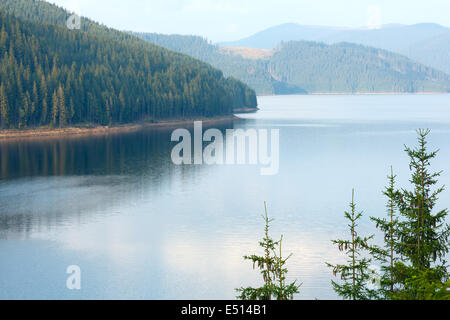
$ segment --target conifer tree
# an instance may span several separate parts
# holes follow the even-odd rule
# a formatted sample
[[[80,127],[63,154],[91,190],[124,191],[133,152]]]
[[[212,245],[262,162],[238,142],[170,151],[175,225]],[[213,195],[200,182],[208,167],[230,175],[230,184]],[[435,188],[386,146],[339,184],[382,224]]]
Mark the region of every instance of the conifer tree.
[[[419,146],[413,149],[405,146],[405,150],[410,159],[410,169],[412,173],[411,182],[413,187],[411,191],[405,189],[401,190],[397,203],[400,215],[403,219],[398,223],[398,240],[396,244],[396,250],[402,258],[402,262],[398,262],[395,267],[395,271],[402,288],[395,294],[395,298],[422,299],[432,297],[439,287],[444,286],[449,280],[445,256],[449,251],[450,226],[445,221],[449,211],[445,208],[435,213],[433,212],[436,206],[439,194],[444,191],[444,187],[435,187],[442,172],[430,172],[429,168],[432,159],[436,157],[438,151],[428,152],[426,139],[431,130],[418,129],[417,133]]]
[[[299,293],[299,287],[302,285],[297,285],[295,281],[287,285],[286,282],[286,276],[289,270],[285,266],[288,260],[292,256],[292,252],[287,258],[282,258],[282,245],[283,237],[282,235],[278,243],[278,255],[275,254],[275,266],[274,270],[275,278],[278,279],[278,283],[279,284],[275,285],[276,297],[277,300],[293,300],[294,294]]]
[[[70,99],[69,111],[69,115],[70,123],[72,123],[73,118],[75,114],[75,109],[73,101],[73,99]]]
[[[37,107],[38,106],[40,102],[39,100],[39,96],[36,82],[33,82],[32,97],[31,114],[30,113],[31,118],[31,122],[34,123],[34,120]]]
[[[111,105],[110,103],[111,99],[106,99],[106,107],[105,105],[106,111],[106,123],[107,125],[111,125]]]
[[[270,224],[273,220],[268,218],[266,202],[264,203],[265,211],[263,218],[265,222],[264,237],[258,245],[263,249],[264,255],[261,256],[256,254],[248,256],[244,256],[244,260],[252,261],[254,267],[258,267],[263,278],[264,284],[262,287],[256,288],[248,287],[246,288],[242,287],[236,290],[239,294],[236,298],[243,300],[272,300],[273,298],[277,300],[285,300],[292,299],[294,294],[298,293],[301,285],[297,285],[295,281],[287,285],[286,284],[286,275],[288,271],[285,267],[286,262],[292,256],[290,255],[285,259],[282,258],[282,253],[281,249],[282,239],[277,242],[272,239],[269,233]],[[278,247],[279,256],[276,252]]]
[[[378,295],[377,291],[367,287],[371,278],[371,273],[369,269],[372,260],[362,256],[365,251],[372,253],[373,247],[369,246],[369,242],[374,236],[363,237],[358,234],[356,230],[358,221],[362,216],[364,212],[357,212],[354,197],[354,189],[352,192],[352,200],[350,204],[350,212],[344,212],[345,216],[349,223],[348,225],[351,237],[350,240],[332,240],[332,243],[338,246],[339,251],[344,252],[348,258],[347,264],[338,264],[334,265],[327,263],[328,266],[333,269],[333,276],[339,275],[343,283],[338,283],[332,280],[331,282],[334,290],[338,295],[345,299],[352,300],[362,300],[377,299]]]
[[[45,81],[45,77],[43,74],[41,77],[40,88],[41,98],[40,100],[42,105],[41,112],[41,116],[40,123],[41,125],[45,125],[47,122],[48,112],[47,93],[47,86]]]
[[[444,187],[439,187],[435,190],[431,189],[437,184],[437,179],[443,172],[439,172],[433,173],[429,171],[430,161],[437,155],[438,151],[428,152],[426,138],[431,130],[417,130],[419,146],[413,149],[405,146],[405,150],[410,158],[410,168],[412,172],[412,177],[410,181],[413,185],[413,191],[402,190],[399,203],[400,213],[406,220],[400,224],[400,249],[404,256],[416,267],[420,269],[428,268],[439,258],[443,258],[449,249],[448,241],[449,233],[449,226],[445,223],[445,219],[448,214],[448,209],[441,210],[435,214],[432,213],[438,199],[438,195],[444,191]]]
[[[59,86],[58,91],[58,101],[59,121],[59,126],[61,127],[65,126],[66,122],[66,117],[67,117],[65,101],[64,91],[61,86]]]
[[[382,273],[380,281],[381,288],[380,289],[383,296],[388,299],[391,297],[394,292],[394,288],[396,281],[394,267],[398,259],[396,252],[397,234],[398,223],[399,223],[397,215],[397,203],[399,196],[399,191],[395,188],[396,180],[396,176],[393,171],[391,166],[391,172],[388,176],[388,185],[382,193],[387,197],[388,201],[386,206],[387,212],[387,218],[383,218],[371,217],[371,220],[375,222],[377,227],[384,233],[384,247],[373,249],[373,254],[376,259],[381,262],[382,266],[381,268]]]
[[[52,104],[51,121],[51,125],[52,127],[56,125],[58,113],[58,98],[57,93],[55,90],[52,97]]]
[[[0,122],[1,128],[6,128],[8,125],[8,101],[3,83],[0,86],[0,110],[1,124]]]
[[[30,107],[30,103],[31,105],[29,94],[27,90],[22,96],[23,100],[22,101],[22,106],[19,111],[20,121],[19,119],[20,126],[21,128],[26,127],[27,127],[28,123],[28,119]]]
[[[42,1],[16,0],[2,0],[0,5],[0,78],[8,98],[7,127],[18,128],[29,126],[63,126],[68,123],[76,125],[88,122],[99,125],[139,121],[143,119],[174,118],[231,114],[231,107],[256,107],[256,93],[241,82],[225,78],[221,72],[199,61],[150,44],[129,34],[110,29],[84,19],[85,32],[75,32],[66,28],[60,28],[61,17],[66,17],[67,11]],[[249,94],[253,99],[249,102],[243,98]],[[55,105],[53,95],[55,91],[58,101]],[[184,98],[186,85],[189,90]],[[182,106],[182,100],[188,105]]]

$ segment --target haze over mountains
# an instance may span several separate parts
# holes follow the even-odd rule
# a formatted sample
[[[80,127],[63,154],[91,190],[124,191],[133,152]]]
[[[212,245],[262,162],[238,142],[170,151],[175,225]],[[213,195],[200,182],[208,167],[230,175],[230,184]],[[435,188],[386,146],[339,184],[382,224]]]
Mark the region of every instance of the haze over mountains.
[[[423,24],[411,26],[392,25],[376,30],[357,30],[323,27],[307,27],[291,24],[275,27],[226,46],[215,45],[198,36],[163,35],[152,33],[128,33],[112,29],[88,19],[81,18],[81,28],[72,30],[65,25],[70,12],[44,1],[30,0],[1,0],[0,8],[0,127],[15,128],[88,124],[104,125],[163,119],[176,119],[190,117],[206,117],[232,114],[233,108],[255,108],[257,104],[255,92],[260,95],[271,94],[415,92],[450,92],[450,74],[444,72],[449,63],[449,33],[447,28],[434,24]],[[393,51],[403,51],[409,58]]]
[[[450,28],[431,23],[423,23],[411,25],[392,24],[382,26],[378,29],[372,29],[362,28],[358,29],[314,26],[306,26],[292,23],[288,23],[269,28],[246,38],[232,42],[219,43],[220,46],[247,47],[265,49],[276,49],[281,42],[292,41],[314,41],[332,44],[343,42],[349,42],[387,50],[402,54],[416,61],[446,72],[450,74]]]
[[[340,28],[316,27],[306,27],[290,24],[286,24],[259,33],[252,37],[235,42],[215,45],[200,37],[193,36],[167,35],[148,33],[137,33],[136,35],[155,44],[196,57],[220,69],[228,76],[232,76],[244,82],[256,90],[257,94],[340,93],[409,92],[450,92],[450,76],[444,72],[414,61],[403,55],[379,48],[341,41],[351,37],[365,39],[361,33],[367,32],[372,35],[371,42],[383,40],[383,34],[390,29],[402,29],[385,44],[394,47],[396,37],[404,38],[402,44],[397,44],[415,55],[423,55],[436,64],[439,60],[444,64],[449,63],[445,57],[446,49],[435,39],[435,45],[443,51],[442,57],[436,49],[433,55],[438,55],[442,60],[433,59],[427,49],[415,50],[413,40],[406,37],[406,33],[415,33],[409,30],[421,29],[417,34],[426,41],[427,36],[438,36],[445,28],[435,25],[427,25],[405,28],[394,25],[378,30],[348,30]],[[325,39],[331,44],[310,40]],[[300,38],[310,41],[292,41],[292,38]]]
[[[309,92],[331,93],[340,92],[362,93],[373,92],[444,92],[450,89],[450,76],[442,72],[414,62],[400,55],[384,50],[345,42],[329,45],[317,42],[289,41],[281,45],[280,49],[275,52],[269,63],[268,67],[271,72],[278,80],[298,86]]]

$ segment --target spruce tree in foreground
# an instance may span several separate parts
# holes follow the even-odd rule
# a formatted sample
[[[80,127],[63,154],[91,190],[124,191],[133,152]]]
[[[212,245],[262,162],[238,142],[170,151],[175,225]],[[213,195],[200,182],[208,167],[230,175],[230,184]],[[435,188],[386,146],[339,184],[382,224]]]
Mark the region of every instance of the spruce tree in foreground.
[[[300,285],[296,285],[296,281],[286,285],[286,275],[288,271],[285,266],[287,261],[292,255],[292,254],[286,258],[282,258],[282,238],[278,241],[274,241],[269,235],[270,224],[273,220],[268,218],[266,203],[264,203],[265,211],[263,218],[265,222],[264,238],[259,242],[259,246],[263,249],[265,255],[261,256],[254,254],[250,256],[244,256],[244,260],[249,260],[253,262],[253,267],[258,267],[263,278],[264,286],[257,288],[248,287],[246,288],[242,287],[236,290],[239,294],[236,298],[243,300],[286,300],[293,299],[294,294],[299,293],[299,289]]]
[[[447,208],[434,213],[439,194],[443,192],[444,187],[433,188],[438,183],[437,179],[443,172],[430,172],[429,168],[431,160],[437,155],[438,151],[428,152],[426,138],[430,131],[421,129],[417,131],[419,146],[413,149],[405,146],[405,150],[410,158],[410,169],[412,173],[411,182],[413,186],[411,191],[403,189],[398,197],[397,204],[402,221],[398,224],[398,240],[396,244],[396,251],[402,256],[402,262],[396,263],[395,270],[397,280],[401,285],[400,291],[396,292],[393,298],[398,299],[440,299],[445,298],[450,300],[449,283],[449,276],[445,259],[445,255],[449,252],[449,246],[450,226],[444,222],[448,214]]]
[[[362,216],[364,212],[357,212],[354,197],[354,189],[352,192],[352,200],[350,204],[350,212],[345,211],[345,216],[349,223],[348,225],[351,237],[351,240],[332,240],[333,244],[338,246],[339,251],[344,252],[348,258],[347,264],[340,264],[334,265],[327,263],[328,266],[333,269],[333,276],[340,275],[341,282],[339,283],[332,280],[332,285],[335,292],[344,299],[351,300],[366,300],[378,298],[378,291],[367,288],[371,278],[371,273],[370,269],[371,259],[362,256],[365,251],[372,253],[373,248],[369,246],[368,242],[373,238],[373,235],[366,237],[361,237],[356,230],[358,221]]]
[[[396,252],[397,234],[398,223],[399,223],[397,215],[397,204],[400,194],[396,189],[395,185],[396,183],[396,175],[394,175],[392,167],[391,168],[391,172],[388,178],[389,184],[382,193],[387,197],[388,201],[386,206],[387,210],[387,218],[382,218],[370,217],[376,223],[376,227],[382,231],[384,235],[384,247],[373,250],[373,254],[376,260],[380,261],[382,265],[381,269],[382,271],[380,282],[381,287],[380,290],[383,297],[390,299],[394,293],[396,281],[394,273],[394,267],[398,259]]]
[[[287,260],[292,256],[292,252],[287,258],[282,258],[282,245],[283,237],[282,235],[278,243],[278,256],[275,252],[275,262],[276,266],[274,270],[275,279],[278,279],[278,284],[275,285],[275,292],[276,290],[275,296],[277,300],[293,300],[294,294],[299,293],[299,287],[302,285],[297,285],[295,281],[289,284],[286,284],[286,276],[289,270],[285,267]]]

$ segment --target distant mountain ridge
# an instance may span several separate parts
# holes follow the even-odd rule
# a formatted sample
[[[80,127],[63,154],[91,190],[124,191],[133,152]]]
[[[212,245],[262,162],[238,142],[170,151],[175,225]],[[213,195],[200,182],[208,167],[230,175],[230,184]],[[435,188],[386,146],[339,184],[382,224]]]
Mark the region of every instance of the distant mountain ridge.
[[[423,23],[411,25],[392,24],[383,26],[379,29],[322,27],[318,26],[306,26],[292,23],[288,23],[266,29],[246,38],[236,41],[219,43],[220,46],[229,46],[248,47],[264,49],[275,49],[281,42],[292,41],[312,41],[323,42],[329,44],[335,44],[341,42],[349,42],[391,51],[405,55],[414,60],[450,74],[450,28],[445,27],[438,24],[430,23]]]
[[[304,89],[294,86],[294,85],[281,82],[274,78],[267,69],[267,61],[264,59],[250,59],[237,55],[209,42],[208,40],[198,36],[168,35],[153,33],[131,33],[147,41],[166,48],[189,55],[210,64],[223,71],[224,75],[233,77],[242,81],[252,88],[256,90],[257,94],[263,94],[267,95],[274,94],[283,94],[306,93]]]
[[[324,38],[332,35],[342,30],[341,29],[332,27],[310,26],[306,26],[293,23],[286,23],[266,29],[243,39],[234,41],[216,43],[220,46],[231,47],[247,47],[272,50],[276,48],[280,43],[293,40],[298,41],[302,40],[305,41],[319,41]]]
[[[301,87],[312,93],[361,93],[384,92],[450,92],[450,76],[443,72],[414,62],[400,55],[385,50],[349,43],[341,43],[329,45],[323,43],[300,41],[284,42],[271,58],[268,66],[272,75],[281,81]]]
[[[251,49],[243,47],[222,47],[215,45],[200,37],[175,35],[166,35],[147,33],[136,33],[135,35],[158,45],[193,56],[209,63],[223,71],[225,75],[229,75],[241,80],[256,90],[258,95],[275,94],[290,94],[326,92],[358,93],[385,92],[448,92],[450,88],[450,76],[442,72],[414,62],[404,56],[380,49],[348,43],[329,45],[317,42],[295,41],[287,41],[278,46],[276,50],[258,49]]]
[[[414,60],[430,66],[443,71],[450,75],[450,30],[449,32],[422,40],[400,49],[401,50],[398,51]]]

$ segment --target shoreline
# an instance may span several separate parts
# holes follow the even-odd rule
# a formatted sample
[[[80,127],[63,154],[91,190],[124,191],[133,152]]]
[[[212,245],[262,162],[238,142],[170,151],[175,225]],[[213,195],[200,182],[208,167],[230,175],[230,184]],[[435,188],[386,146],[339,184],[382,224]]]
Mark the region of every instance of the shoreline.
[[[254,113],[260,110],[260,109],[256,107],[257,108],[244,107],[242,108],[237,108],[233,109],[233,113],[235,114],[250,113]]]
[[[326,95],[350,95],[348,96],[355,95],[355,96],[362,95],[446,95],[450,94],[450,92],[313,92],[309,93],[303,94],[300,93],[280,95],[274,94],[262,94],[257,96],[271,96],[269,97],[278,96],[284,96],[288,95],[297,96],[301,95],[303,96]]]
[[[450,94],[450,92],[356,92],[352,93],[340,92],[335,92],[329,93],[323,92],[319,92],[315,93],[310,93],[306,95],[443,95]]]
[[[240,119],[233,114],[231,115],[209,118],[201,118],[169,120],[162,120],[158,122],[150,122],[134,123],[112,126],[95,126],[87,128],[83,127],[47,128],[33,128],[21,130],[17,129],[8,129],[0,130],[0,142],[18,140],[24,140],[50,138],[59,138],[99,136],[104,136],[112,134],[128,133],[137,131],[148,128],[160,128],[175,127],[181,125],[186,125],[194,122],[195,121],[203,121],[203,123],[213,124],[238,120]]]

